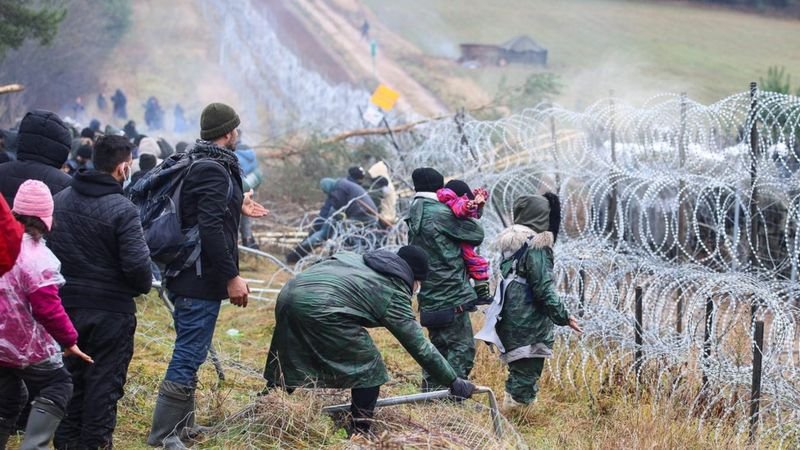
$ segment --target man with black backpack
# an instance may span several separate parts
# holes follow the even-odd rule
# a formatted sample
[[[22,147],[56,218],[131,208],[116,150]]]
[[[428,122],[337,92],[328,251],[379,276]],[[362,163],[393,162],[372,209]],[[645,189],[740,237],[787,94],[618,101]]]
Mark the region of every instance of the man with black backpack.
[[[150,291],[152,280],[151,265],[148,248],[145,242],[137,208],[123,195],[123,187],[131,176],[132,146],[126,138],[118,136],[105,136],[98,139],[93,151],[94,169],[80,169],[69,186],[54,197],[54,222],[48,245],[61,262],[66,284],[59,290],[63,305],[79,334],[78,346],[92,352],[95,363],[90,365],[78,357],[66,357],[64,362],[73,379],[74,390],[67,412],[55,434],[55,448],[111,448],[116,419],[116,404],[123,396],[128,366],[132,358],[136,325],[134,297]]]
[[[181,439],[192,438],[194,426],[196,375],[200,366],[206,359],[210,347],[222,299],[228,298],[233,305],[247,307],[249,287],[239,275],[238,262],[238,231],[241,213],[253,217],[262,217],[267,211],[243,193],[240,166],[234,151],[238,135],[239,117],[232,107],[219,103],[211,103],[201,113],[201,137],[186,154],[174,155],[134,186],[133,195],[137,198],[137,191],[151,183],[150,178],[156,178],[171,167],[181,167],[181,161],[188,161],[182,181],[173,195],[181,230],[196,230],[198,242],[190,249],[188,259],[184,255],[166,265],[166,287],[174,306],[174,323],[176,331],[176,340],[171,360],[160,389],[147,442],[152,446],[163,446],[167,448],[184,448]],[[158,234],[155,224],[144,217],[143,222],[152,253],[154,249],[152,237]]]

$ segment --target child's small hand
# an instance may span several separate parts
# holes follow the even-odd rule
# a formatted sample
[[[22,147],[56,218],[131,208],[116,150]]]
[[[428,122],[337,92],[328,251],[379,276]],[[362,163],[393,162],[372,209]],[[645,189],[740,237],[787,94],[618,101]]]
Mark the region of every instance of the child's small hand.
[[[489,195],[488,191],[485,188],[481,187],[479,188],[474,189],[473,193],[475,198],[475,202],[480,206],[481,206],[487,202]]]
[[[90,364],[94,363],[93,359],[88,355],[82,352],[76,344],[72,346],[67,348],[64,352],[64,356],[76,356],[86,362]]]

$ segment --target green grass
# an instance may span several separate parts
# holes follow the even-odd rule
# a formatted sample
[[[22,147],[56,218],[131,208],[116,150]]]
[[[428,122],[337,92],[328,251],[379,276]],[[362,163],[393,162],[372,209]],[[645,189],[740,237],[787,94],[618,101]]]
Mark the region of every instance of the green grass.
[[[795,44],[800,41],[800,22],[716,8],[695,7],[684,3],[601,0],[504,0],[496,2],[469,0],[456,3],[445,0],[408,0],[401,2],[365,0],[366,5],[395,33],[414,44],[429,56],[457,58],[458,44],[467,42],[500,43],[520,34],[528,34],[549,49],[549,69],[563,76],[566,87],[560,101],[568,107],[581,107],[607,95],[612,88],[618,96],[639,101],[657,93],[687,91],[691,98],[711,103],[730,94],[747,90],[749,82],[763,76],[770,65],[785,66],[795,77],[795,85],[800,79],[800,55]],[[513,82],[536,69],[516,67],[509,70],[500,68],[450,69],[451,74],[471,76],[492,94],[503,74]]]
[[[338,403],[346,399],[348,392],[321,393],[299,391],[290,396],[277,392],[257,400],[256,394],[265,386],[261,374],[274,324],[273,305],[263,302],[254,302],[243,310],[224,303],[217,323],[214,345],[223,360],[227,379],[220,384],[211,364],[203,364],[199,374],[197,421],[203,425],[216,425],[226,418],[227,431],[196,446],[205,449],[346,447],[345,435],[318,412],[323,404]],[[545,367],[539,399],[532,408],[506,416],[531,448],[570,448],[581,449],[614,448],[731,448],[742,445],[735,432],[723,423],[700,429],[698,419],[691,418],[680,398],[656,400],[648,394],[636,397],[634,387],[621,376],[612,386],[600,387],[602,382],[589,360],[585,372],[592,394],[584,387],[575,388],[553,377],[554,367]],[[171,317],[155,294],[138,299],[138,324],[134,357],[129,369],[125,396],[120,403],[114,445],[120,449],[144,449],[159,385],[170,357],[174,338]],[[407,443],[414,432],[414,423],[423,425],[444,418],[471,424],[489,420],[485,409],[471,411],[456,406],[432,404],[415,408],[386,408],[379,417],[393,421],[393,431],[381,437]],[[392,380],[381,388],[381,397],[416,393],[421,370],[395,339],[384,329],[375,329],[370,332],[382,354]],[[485,345],[479,345],[472,377],[475,383],[491,387],[502,400],[506,370]],[[242,260],[245,277],[266,278],[275,267],[270,265],[259,266],[251,257]],[[584,382],[579,368],[565,361],[564,365],[557,367],[563,381],[570,371],[580,387]],[[231,416],[257,401],[260,409],[250,418],[231,420]],[[225,333],[230,328],[240,329],[241,337],[231,337]],[[556,353],[564,352],[566,343],[558,343]],[[473,315],[475,328],[481,326],[479,315]],[[10,448],[15,449],[19,442],[15,437]]]

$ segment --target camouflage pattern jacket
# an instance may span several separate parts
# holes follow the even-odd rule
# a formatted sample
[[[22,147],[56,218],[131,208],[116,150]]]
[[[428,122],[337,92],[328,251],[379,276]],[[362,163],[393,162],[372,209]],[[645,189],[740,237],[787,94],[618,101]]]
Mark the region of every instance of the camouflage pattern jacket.
[[[484,238],[484,230],[475,219],[458,219],[448,206],[438,201],[435,193],[418,193],[411,204],[409,215],[406,219],[409,229],[408,235],[410,244],[419,246],[427,252],[429,257],[430,273],[427,280],[423,283],[418,298],[421,311],[437,311],[449,308],[454,308],[462,304],[476,300],[477,296],[470,284],[459,244],[464,243],[476,246],[480,245]]]
[[[394,253],[378,250],[362,255],[346,252],[339,253],[312,266],[289,282],[279,294],[276,307],[276,323],[264,375],[269,385],[290,387],[313,386],[323,388],[362,388],[382,385],[389,379],[381,356],[365,328],[386,327],[419,364],[442,384],[449,385],[456,377],[454,370],[426,338],[411,309],[413,276],[408,265]]]
[[[544,344],[551,349],[554,342],[553,325],[564,326],[568,324],[569,312],[555,291],[555,282],[553,278],[553,234],[549,232],[537,233],[527,227],[520,225],[514,225],[501,232],[497,239],[496,245],[503,255],[500,271],[503,277],[507,277],[516,264],[517,281],[512,281],[506,289],[500,321],[496,324],[496,331],[506,350],[510,351],[527,345]],[[529,247],[515,260],[511,258],[526,242]]]

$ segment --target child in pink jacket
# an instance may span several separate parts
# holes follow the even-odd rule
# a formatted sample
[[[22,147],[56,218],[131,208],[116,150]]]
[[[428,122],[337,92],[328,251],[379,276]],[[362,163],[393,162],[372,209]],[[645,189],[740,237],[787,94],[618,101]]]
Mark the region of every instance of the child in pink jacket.
[[[53,200],[48,187],[40,181],[28,180],[21,185],[14,201],[12,212],[25,229],[19,255],[14,266],[0,278],[0,448],[4,448],[13,430],[18,416],[27,401],[23,382],[40,393],[33,399],[31,412],[26,427],[21,449],[42,449],[47,448],[71,398],[72,384],[69,372],[65,369],[59,344],[70,354],[74,354],[91,363],[91,358],[81,352],[77,345],[77,333],[61,304],[57,289],[65,282],[60,273],[60,262],[46,246],[43,237],[49,231],[52,224]]]
[[[451,180],[443,188],[438,190],[436,194],[439,201],[446,204],[457,217],[463,219],[473,218],[477,219],[481,217],[483,208],[488,198],[488,192],[482,188],[471,189],[463,180]],[[488,304],[492,301],[489,284],[490,268],[488,261],[476,253],[474,246],[466,243],[459,243],[463,258],[468,274],[474,281],[474,287],[478,296],[477,305]]]

